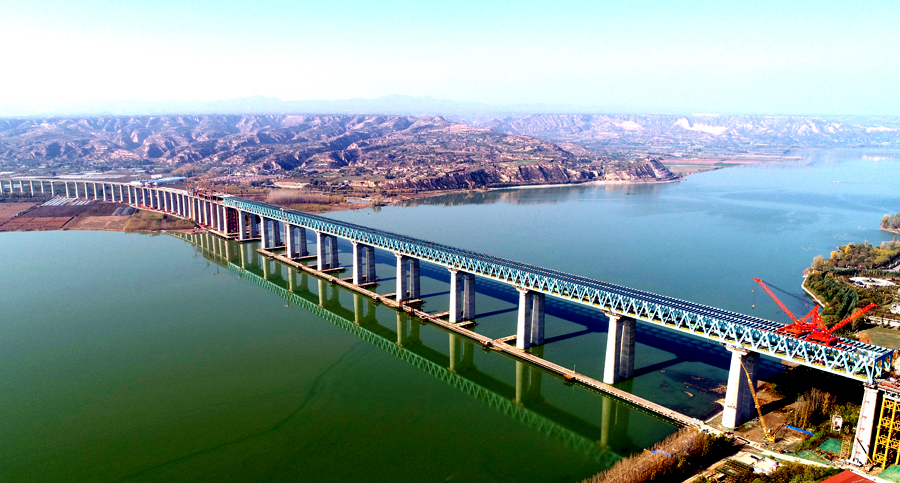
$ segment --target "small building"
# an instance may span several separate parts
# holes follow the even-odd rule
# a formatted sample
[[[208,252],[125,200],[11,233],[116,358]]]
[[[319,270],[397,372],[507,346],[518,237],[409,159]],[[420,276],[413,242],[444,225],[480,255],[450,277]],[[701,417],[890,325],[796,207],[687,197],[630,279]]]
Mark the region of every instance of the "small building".
[[[865,288],[880,287],[889,287],[897,285],[890,281],[883,279],[864,277],[852,277],[848,279],[853,283],[857,285]]]

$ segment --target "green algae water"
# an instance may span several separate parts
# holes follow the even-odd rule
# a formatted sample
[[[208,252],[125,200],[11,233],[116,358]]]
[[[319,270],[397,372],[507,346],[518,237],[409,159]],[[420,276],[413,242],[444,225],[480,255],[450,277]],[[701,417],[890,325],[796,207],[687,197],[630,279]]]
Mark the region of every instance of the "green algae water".
[[[254,244],[239,244],[210,237],[89,232],[0,233],[0,475],[6,481],[580,481],[673,432],[668,423],[427,324],[257,255]],[[897,152],[813,151],[801,161],[730,169],[692,176],[682,183],[650,186],[590,186],[500,191],[433,198],[408,206],[332,214],[337,218],[777,320],[785,319],[764,294],[755,293],[751,277],[761,277],[785,292],[783,299],[794,308],[803,305],[799,273],[813,258],[849,241],[879,242],[893,237],[876,229],[882,214],[900,211],[900,156]],[[727,371],[728,353],[716,344],[638,323],[635,378],[617,386],[697,418],[715,412]],[[548,298],[546,344],[536,350],[548,359],[594,377],[602,375],[607,321],[595,311]],[[477,279],[477,331],[499,338],[515,332],[516,293],[510,287]],[[446,311],[450,291],[446,270],[422,263],[422,292],[426,311]],[[378,251],[379,294],[394,292],[394,256]],[[777,361],[763,360],[763,377],[780,369]],[[341,264],[350,264],[349,245],[341,244]]]
[[[0,481],[576,481],[671,433],[672,425],[495,353],[484,351],[469,341],[258,256],[255,245],[226,242],[210,236],[185,237],[95,232],[4,233],[0,240],[0,264],[7,274],[2,280],[0,395]]]

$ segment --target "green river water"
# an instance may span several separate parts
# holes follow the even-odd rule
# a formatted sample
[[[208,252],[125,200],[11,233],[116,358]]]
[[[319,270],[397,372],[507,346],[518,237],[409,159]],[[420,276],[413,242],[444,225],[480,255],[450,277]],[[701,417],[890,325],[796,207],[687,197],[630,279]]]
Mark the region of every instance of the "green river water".
[[[0,385],[0,481],[578,481],[672,433],[673,425],[477,345],[258,256],[254,244],[242,245],[205,236],[186,237],[100,232],[0,233]],[[777,320],[785,319],[749,279],[758,276],[786,292],[785,301],[801,309],[800,272],[813,258],[849,241],[891,239],[876,228],[883,213],[900,211],[900,154],[887,151],[810,151],[802,161],[729,169],[692,176],[681,183],[647,186],[590,186],[498,191],[431,198],[412,205],[332,214],[337,218]],[[699,418],[715,411],[727,370],[727,351],[701,340],[639,323],[635,377],[618,387]],[[607,321],[591,310],[548,299],[547,344],[538,350],[550,360],[597,378],[602,374]],[[498,338],[515,332],[515,291],[503,285],[477,280],[478,331]],[[442,268],[422,264],[422,290],[428,312],[447,310],[449,277]],[[378,252],[379,293],[393,292],[393,255]],[[777,360],[763,360],[763,377],[780,369]],[[350,262],[349,245],[341,244],[343,265]]]

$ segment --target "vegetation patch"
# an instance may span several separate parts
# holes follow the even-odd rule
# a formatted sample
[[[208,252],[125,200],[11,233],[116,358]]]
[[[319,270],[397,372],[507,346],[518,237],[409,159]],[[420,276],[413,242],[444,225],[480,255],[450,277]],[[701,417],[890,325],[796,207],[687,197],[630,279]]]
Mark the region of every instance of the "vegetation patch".
[[[618,462],[609,469],[583,482],[586,483],[636,483],[648,481],[679,481],[720,459],[736,452],[737,448],[733,440],[727,437],[710,435],[690,428],[683,428],[655,445],[650,449]]]
[[[124,227],[124,231],[128,232],[147,231],[176,230],[188,230],[195,227],[194,223],[188,220],[182,219],[162,213],[144,210],[139,210],[130,217]]]

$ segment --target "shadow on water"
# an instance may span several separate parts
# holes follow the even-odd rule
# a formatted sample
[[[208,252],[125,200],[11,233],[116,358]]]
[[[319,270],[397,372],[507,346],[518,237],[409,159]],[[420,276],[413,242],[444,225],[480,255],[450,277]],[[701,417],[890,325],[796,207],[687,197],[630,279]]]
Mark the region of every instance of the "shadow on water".
[[[555,405],[544,396],[548,382],[555,387],[563,385],[562,379],[529,364],[506,357],[489,350],[480,350],[472,340],[429,324],[428,328],[445,333],[446,345],[434,347],[433,337],[426,341],[422,336],[423,322],[404,313],[394,311],[396,324],[384,325],[384,313],[376,315],[379,305],[369,298],[269,259],[257,253],[254,244],[239,244],[206,234],[194,235],[174,234],[179,238],[192,243],[203,256],[239,276],[284,298],[288,303],[301,308],[349,332],[376,347],[420,369],[545,436],[553,439],[607,467],[624,456],[644,449],[631,437],[654,419],[656,426],[662,423],[657,416],[598,393],[601,414],[598,423]],[[480,369],[479,365],[494,363],[500,357],[515,365],[515,378],[512,384]],[[352,307],[342,303],[342,297],[352,299]],[[500,295],[507,296],[499,287],[493,287]],[[537,347],[534,353],[541,355],[542,348]]]

